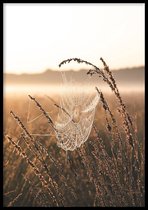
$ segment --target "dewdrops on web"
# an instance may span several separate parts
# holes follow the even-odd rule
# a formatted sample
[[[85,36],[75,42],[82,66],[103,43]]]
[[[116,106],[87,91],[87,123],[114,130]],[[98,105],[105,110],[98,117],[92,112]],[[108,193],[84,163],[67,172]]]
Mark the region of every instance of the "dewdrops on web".
[[[54,124],[55,124],[55,133],[57,140],[57,145],[66,151],[70,150],[71,151],[72,151],[81,146],[88,138],[90,134],[95,115],[95,110],[97,105],[99,101],[99,95],[95,92],[91,92],[91,91],[86,93],[85,89],[83,85],[79,86],[77,84],[74,80],[72,81],[67,81],[66,77],[64,74],[63,91],[65,88],[65,93],[61,94],[60,105],[59,113],[58,114],[57,119]]]

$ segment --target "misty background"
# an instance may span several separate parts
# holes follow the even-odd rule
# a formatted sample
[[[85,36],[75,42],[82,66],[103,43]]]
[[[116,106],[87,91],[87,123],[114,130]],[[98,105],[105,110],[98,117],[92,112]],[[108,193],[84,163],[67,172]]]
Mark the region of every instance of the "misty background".
[[[31,91],[30,92],[34,91],[39,92],[38,91],[46,92],[52,88],[53,92],[55,88],[56,89],[58,93],[58,86],[60,90],[60,88],[63,81],[62,80],[61,70],[54,70],[48,69],[43,72],[44,73],[32,74],[19,74],[21,75],[5,73],[4,76],[4,82],[7,88],[6,89],[6,93],[11,92],[25,92],[25,90]],[[139,66],[141,67],[126,68],[117,70],[112,70],[113,75],[119,88],[123,88],[130,91],[144,91],[144,86],[145,70],[144,66]],[[65,73],[66,77],[69,82],[69,84],[71,84],[70,80],[74,80],[75,84],[79,85],[83,85],[88,87],[91,84],[100,88],[102,88],[106,86],[105,82],[103,82],[102,78],[99,78],[98,75],[93,75],[91,78],[87,73],[88,69],[81,69],[78,71],[71,70],[62,72]],[[46,87],[46,91],[44,88],[42,87]]]

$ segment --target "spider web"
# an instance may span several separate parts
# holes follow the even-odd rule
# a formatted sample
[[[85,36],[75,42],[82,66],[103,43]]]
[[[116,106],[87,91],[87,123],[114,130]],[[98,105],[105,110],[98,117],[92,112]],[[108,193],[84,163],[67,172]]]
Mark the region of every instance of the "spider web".
[[[78,86],[76,82],[72,79],[71,80],[67,80],[65,73],[61,73],[63,81],[63,90],[65,90],[64,94],[61,95],[60,105],[61,109],[59,111],[55,125],[56,130],[55,132],[57,140],[57,145],[66,151],[70,150],[71,151],[72,151],[81,146],[88,138],[89,137],[94,119],[95,113],[95,109],[99,101],[99,97],[97,93],[93,93],[93,92],[86,93],[85,89],[82,85]],[[68,92],[66,91],[69,90]]]

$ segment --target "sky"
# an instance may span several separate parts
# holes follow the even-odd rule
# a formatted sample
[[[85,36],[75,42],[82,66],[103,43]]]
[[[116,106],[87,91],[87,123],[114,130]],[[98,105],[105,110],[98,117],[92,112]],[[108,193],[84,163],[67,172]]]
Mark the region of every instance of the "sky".
[[[44,71],[47,69],[59,69],[58,65],[62,61],[69,58],[77,57],[91,62],[101,68],[103,63],[99,60],[102,56],[112,70],[120,68],[133,67],[145,65],[145,4],[99,4],[89,4],[85,3],[81,4],[27,4],[11,4],[5,3],[4,6],[4,72],[9,73],[15,73],[19,74],[24,73],[39,73]],[[74,69],[76,70],[87,66],[73,62],[63,66],[62,69]]]

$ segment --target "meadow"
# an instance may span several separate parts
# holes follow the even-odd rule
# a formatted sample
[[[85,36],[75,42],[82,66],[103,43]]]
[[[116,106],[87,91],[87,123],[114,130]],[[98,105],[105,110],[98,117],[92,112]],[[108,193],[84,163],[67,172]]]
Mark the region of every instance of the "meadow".
[[[138,92],[134,91],[119,94],[112,79],[108,79],[109,83],[113,89],[112,93],[103,93],[98,90],[96,90],[100,96],[100,101],[96,108],[95,118],[93,124],[91,132],[87,141],[78,148],[73,151],[66,151],[57,146],[57,140],[51,127],[52,123],[44,116],[27,124],[28,118],[33,119],[44,111],[49,113],[54,123],[59,110],[52,101],[40,95],[34,95],[32,99],[25,95],[21,96],[13,95],[4,95],[4,161],[3,166],[4,182],[3,187],[4,195],[4,206],[31,206],[35,207],[40,206],[48,207],[53,206],[85,206],[120,207],[145,206],[145,171],[144,167],[145,157],[145,151],[144,102],[144,92]],[[59,105],[59,99],[58,95],[53,94],[52,99]],[[30,109],[28,112],[28,101],[30,101]],[[40,134],[39,136],[31,134]]]

